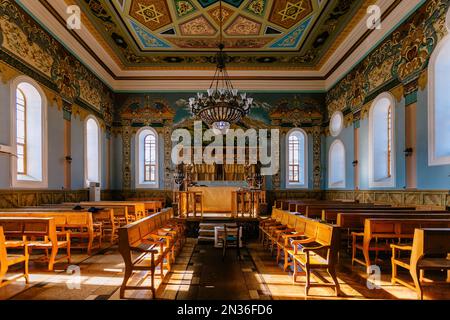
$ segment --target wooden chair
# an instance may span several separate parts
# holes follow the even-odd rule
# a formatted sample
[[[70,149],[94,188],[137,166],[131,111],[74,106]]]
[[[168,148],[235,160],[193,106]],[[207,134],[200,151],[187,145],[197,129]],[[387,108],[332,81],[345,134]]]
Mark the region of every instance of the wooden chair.
[[[392,284],[399,283],[417,292],[418,299],[423,300],[423,286],[424,272],[428,270],[446,270],[449,276],[450,265],[450,227],[443,229],[416,229],[415,231],[412,245],[399,245],[391,244],[392,252]],[[398,267],[408,269],[413,280],[413,284],[398,278],[397,273]],[[401,258],[399,253],[409,253],[411,258]],[[434,284],[437,282],[432,282],[428,284]],[[448,276],[447,282],[450,281]]]
[[[8,243],[5,238],[2,225],[0,227],[0,288],[3,287],[12,282],[23,277],[24,277],[27,285],[29,282],[29,276],[28,267],[29,259],[28,248],[25,235],[22,241],[16,241]],[[24,273],[13,277],[9,279],[5,280],[4,279],[10,266],[12,266],[20,263],[24,263]],[[7,248],[19,248],[19,247],[23,248],[25,254],[8,254]]]
[[[293,251],[290,250],[289,253],[292,257],[294,265],[293,283],[296,283],[299,274],[298,267],[301,267],[304,271],[300,273],[306,276],[305,295],[308,296],[310,288],[321,286],[334,287],[336,296],[340,296],[340,287],[337,279],[335,267],[336,267],[339,248],[339,228],[316,222],[317,226],[316,236],[313,238],[302,240],[295,240],[291,242],[294,247]],[[315,270],[326,270],[332,279],[332,282],[328,283],[311,283],[311,275],[314,275]]]
[[[240,250],[241,228],[239,224],[240,223],[237,223],[232,225],[228,224],[224,224],[224,230],[223,239],[220,240],[223,242],[223,257],[221,258],[225,259],[227,247],[235,247],[238,258],[240,261],[241,256],[240,255]]]

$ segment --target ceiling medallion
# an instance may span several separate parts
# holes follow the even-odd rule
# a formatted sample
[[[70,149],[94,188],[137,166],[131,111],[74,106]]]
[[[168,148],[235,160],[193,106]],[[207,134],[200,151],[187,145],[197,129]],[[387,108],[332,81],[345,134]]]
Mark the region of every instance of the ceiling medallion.
[[[217,64],[216,70],[210,86],[206,91],[206,95],[204,92],[198,92],[196,97],[189,98],[189,105],[194,116],[199,118],[214,130],[216,134],[226,134],[232,125],[238,122],[244,117],[248,115],[253,103],[253,98],[247,97],[247,93],[239,93],[239,90],[234,88],[227,72],[226,65],[226,56],[224,52],[225,45],[223,43],[223,24],[220,22],[220,38],[219,51],[216,56]],[[222,3],[220,0],[220,12],[222,12]],[[220,21],[224,20],[221,17]]]

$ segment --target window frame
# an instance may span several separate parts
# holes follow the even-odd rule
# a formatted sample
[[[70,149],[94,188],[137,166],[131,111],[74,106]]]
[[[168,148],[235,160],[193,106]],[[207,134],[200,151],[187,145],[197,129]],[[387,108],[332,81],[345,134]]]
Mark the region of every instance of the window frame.
[[[427,110],[428,120],[428,166],[437,166],[450,165],[450,156],[446,156],[436,157],[436,141],[435,118],[436,108],[435,104],[436,100],[436,87],[435,89],[436,66],[440,52],[446,45],[450,45],[450,33],[444,37],[441,40],[437,45],[432,54],[429,61],[428,74],[428,106]],[[450,32],[450,10],[448,10],[446,18],[446,26],[449,32]]]
[[[16,141],[17,161],[19,155],[17,149],[18,146],[22,146],[23,150],[23,172],[20,172],[18,168],[17,170],[17,174],[26,175],[27,175],[27,117],[27,99],[25,94],[22,89],[21,90],[18,86],[16,89],[16,106],[15,104],[16,115],[15,120],[16,118]],[[24,140],[23,144],[18,142],[17,131],[17,111],[18,107],[17,94],[19,91],[20,93],[23,98],[24,120],[23,119],[24,125]]]
[[[395,99],[392,94],[388,92],[384,92],[377,96],[373,102],[370,108],[369,113],[369,133],[368,135],[369,141],[368,145],[369,149],[369,187],[372,188],[382,187],[389,188],[394,188],[396,184],[396,155],[395,151],[396,145],[396,134],[395,130],[396,126],[396,122],[395,113],[396,103]],[[385,179],[381,180],[374,180],[375,173],[374,158],[374,131],[373,133],[374,122],[373,124],[374,118],[373,113],[378,103],[383,99],[387,99],[390,101],[391,119],[391,134],[389,138],[391,142],[390,144],[391,150],[390,157],[388,152],[388,158],[390,158],[390,163],[390,167],[388,167],[388,175]]]
[[[10,169],[11,175],[10,184],[11,188],[30,189],[44,189],[48,188],[48,120],[47,111],[48,107],[47,96],[38,82],[28,76],[20,75],[10,81],[10,145],[15,154],[11,156]],[[22,83],[32,86],[37,92],[40,98],[40,107],[41,121],[40,125],[41,133],[41,154],[40,179],[38,180],[29,175],[29,168],[26,163],[27,169],[26,174],[20,174],[17,170],[18,163],[17,162],[17,91]],[[26,161],[30,160],[28,153]],[[24,135],[27,135],[26,130]]]
[[[135,173],[134,171],[135,185],[136,189],[158,189],[160,185],[159,177],[160,161],[159,157],[160,153],[160,141],[158,132],[154,128],[147,126],[139,129],[136,134],[134,139],[135,143]],[[149,136],[151,133],[155,138],[155,181],[145,181],[145,138]],[[140,160],[142,154],[142,164]]]
[[[286,166],[285,178],[286,180],[286,189],[309,189],[309,163],[308,159],[309,155],[309,144],[308,135],[303,129],[299,128],[295,128],[290,130],[287,134],[285,139],[286,141],[286,162],[285,160]],[[289,170],[290,166],[289,151],[289,144],[290,136],[296,133],[299,133],[303,135],[304,139],[304,178],[304,182],[303,184],[292,182],[290,182],[290,174]]]
[[[344,143],[339,139],[335,139],[330,146],[329,150],[328,151],[328,185],[329,189],[345,189],[346,187],[346,176],[347,172],[346,167],[346,149]],[[344,160],[343,158],[344,170],[344,179],[339,184],[335,182],[336,183],[332,183],[331,178],[332,174],[332,165],[331,167],[332,161],[332,151],[338,144],[342,146],[344,153],[343,152]]]
[[[88,115],[84,121],[84,128],[83,132],[84,140],[84,184],[85,188],[89,188],[89,184],[94,181],[88,181],[88,168],[87,164],[88,160],[87,149],[87,144],[88,140],[87,133],[87,124],[89,120],[94,120],[97,125],[98,131],[98,180],[100,181],[95,181],[102,185],[102,132],[101,128],[100,123],[96,117],[92,115]]]

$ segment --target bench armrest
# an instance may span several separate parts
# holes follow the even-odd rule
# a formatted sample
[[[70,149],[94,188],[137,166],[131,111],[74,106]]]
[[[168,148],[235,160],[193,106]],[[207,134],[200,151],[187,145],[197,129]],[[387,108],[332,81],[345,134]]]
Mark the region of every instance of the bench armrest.
[[[353,232],[350,234],[354,237],[362,237],[364,236],[364,232]]]
[[[412,251],[412,247],[411,245],[391,244],[390,246],[392,249],[406,251]]]
[[[298,245],[310,243],[315,241],[315,239],[313,238],[307,238],[309,239],[299,240],[295,240],[290,243],[293,245]]]
[[[303,247],[301,250],[301,251],[306,253],[308,252],[312,252],[324,249],[330,249],[331,247],[327,245],[322,245],[324,246],[308,247]]]

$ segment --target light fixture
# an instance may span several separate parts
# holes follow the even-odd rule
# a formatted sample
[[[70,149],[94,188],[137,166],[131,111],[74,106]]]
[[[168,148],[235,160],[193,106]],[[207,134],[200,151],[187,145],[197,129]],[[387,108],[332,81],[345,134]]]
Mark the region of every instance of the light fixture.
[[[226,54],[224,53],[223,32],[222,1],[220,1],[220,36],[219,51],[216,56],[217,64],[216,70],[210,86],[205,93],[199,92],[196,96],[189,99],[189,105],[193,114],[199,118],[214,130],[218,134],[226,134],[230,128],[232,124],[239,122],[244,117],[249,114],[251,108],[253,103],[253,98],[248,97],[246,93],[239,93],[239,90],[234,88],[228,75],[226,67]]]

